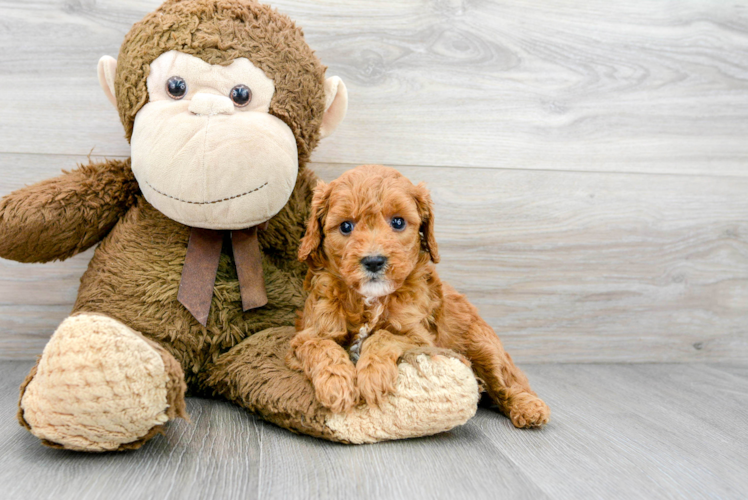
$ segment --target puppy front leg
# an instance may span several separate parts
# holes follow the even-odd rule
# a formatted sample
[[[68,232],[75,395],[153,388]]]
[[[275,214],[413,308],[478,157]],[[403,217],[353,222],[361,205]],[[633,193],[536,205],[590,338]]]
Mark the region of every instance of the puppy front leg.
[[[404,352],[415,347],[429,345],[429,343],[407,335],[395,335],[385,330],[378,330],[368,339],[363,344],[361,356],[356,365],[358,391],[368,405],[379,405],[385,396],[393,392],[398,373],[397,362]]]
[[[324,406],[336,413],[346,412],[358,402],[358,393],[356,387],[356,368],[350,360],[347,352],[338,344],[332,340],[319,337],[309,328],[296,334],[290,343],[290,349],[286,360],[289,367],[303,371],[313,384],[318,401]]]
[[[541,426],[549,422],[550,411],[547,405],[539,398],[531,388],[527,378],[521,370],[515,366],[510,356],[504,349],[497,335],[479,316],[473,321],[468,330],[466,348],[468,357],[471,361],[475,372],[485,383],[489,394],[504,415],[510,418],[515,427],[524,428]]]

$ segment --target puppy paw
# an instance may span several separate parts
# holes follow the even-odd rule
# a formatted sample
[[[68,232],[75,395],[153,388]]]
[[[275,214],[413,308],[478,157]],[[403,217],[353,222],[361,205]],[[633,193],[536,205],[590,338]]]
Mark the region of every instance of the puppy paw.
[[[285,357],[285,363],[288,368],[292,370],[299,371],[303,371],[303,366],[299,360],[294,349],[289,349]]]
[[[543,426],[549,422],[550,418],[550,409],[541,399],[535,396],[529,394],[525,397],[518,398],[511,404],[509,416],[514,426],[518,428],[530,428]]]
[[[358,393],[356,387],[356,372],[355,367],[351,364],[332,364],[319,371],[312,380],[315,390],[315,394],[318,400],[321,404],[335,413],[341,413],[346,412],[352,408],[358,401]]]
[[[357,384],[360,395],[366,402],[369,406],[379,406],[383,401],[385,396],[393,392],[398,374],[398,369],[396,364],[388,362],[369,362],[365,361],[359,361],[357,373]]]

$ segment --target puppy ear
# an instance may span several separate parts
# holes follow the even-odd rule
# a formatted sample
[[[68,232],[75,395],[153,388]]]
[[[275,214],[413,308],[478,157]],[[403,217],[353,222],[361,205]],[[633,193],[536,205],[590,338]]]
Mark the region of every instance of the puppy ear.
[[[322,245],[324,221],[327,213],[331,189],[329,185],[320,180],[315,187],[311,207],[311,213],[308,222],[305,234],[301,240],[298,256],[299,260],[303,262],[310,260],[313,262],[319,262],[322,258],[321,245]]]
[[[422,182],[417,185],[414,197],[416,201],[421,219],[421,225],[419,230],[421,234],[421,244],[422,250],[429,253],[432,262],[438,263],[440,259],[437,245],[434,234],[433,202],[425,183]]]

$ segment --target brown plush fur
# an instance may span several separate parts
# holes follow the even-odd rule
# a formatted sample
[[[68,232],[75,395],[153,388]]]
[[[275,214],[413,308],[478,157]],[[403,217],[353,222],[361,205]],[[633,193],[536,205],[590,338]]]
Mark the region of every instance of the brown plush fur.
[[[282,211],[271,220],[267,230],[259,233],[268,302],[268,306],[243,312],[235,265],[229,248],[225,246],[219,265],[209,317],[205,328],[177,301],[177,297],[190,229],[166,217],[140,197],[136,205],[122,219],[98,247],[82,279],[74,312],[101,313],[116,319],[163,345],[183,366],[188,387],[194,392],[210,391],[203,381],[210,376],[211,365],[222,354],[248,336],[268,328],[293,324],[297,310],[303,306],[304,297],[303,286],[304,265],[291,258],[302,234],[311,196],[311,187],[316,180],[314,174],[305,170],[300,174],[292,197]]]
[[[324,107],[324,67],[304,41],[302,31],[287,18],[266,6],[243,0],[171,0],[130,30],[120,52],[116,81],[119,111],[129,139],[136,112],[149,100],[145,84],[150,62],[163,52],[174,49],[196,56],[210,63],[228,64],[235,57],[247,57],[273,79],[277,90],[269,111],[287,123],[295,135],[299,153],[299,175],[290,200],[259,235],[268,305],[243,313],[234,261],[229,244],[223,247],[207,327],[203,326],[176,300],[190,229],[162,215],[141,196],[127,160],[90,164],[63,175],[14,192],[0,201],[0,257],[26,262],[40,262],[68,258],[101,241],[82,280],[74,312],[100,313],[118,320],[154,342],[167,368],[171,418],[184,415],[183,392],[223,395],[287,428],[325,437],[324,417],[330,412],[316,404],[312,388],[284,366],[281,357],[274,373],[288,372],[269,381],[253,369],[262,351],[279,349],[291,333],[277,328],[292,325],[304,301],[303,278],[307,267],[295,258],[308,216],[315,176],[303,167],[316,144]],[[138,446],[160,430],[155,428],[135,442],[121,446],[121,450]],[[33,369],[21,390],[34,378]],[[19,422],[26,424],[19,410]]]
[[[294,327],[280,327],[266,330],[255,334],[218,358],[206,383],[227,399],[262,415],[266,419],[278,425],[291,430],[330,440],[339,440],[324,423],[330,412],[315,399],[313,387],[302,373],[288,369],[284,362],[289,346],[289,341],[295,333]]]
[[[7,195],[0,202],[0,256],[21,262],[45,262],[65,259],[85,250],[100,241],[135,202],[139,189],[131,170],[129,160],[112,160],[98,164],[90,163],[60,177],[47,180]]]
[[[324,82],[325,68],[305,41],[302,29],[296,26],[292,20],[269,6],[247,0],[169,0],[134,26],[127,35],[119,53],[115,86],[120,116],[128,139],[131,137],[135,115],[148,100],[146,81],[152,62],[164,52],[175,50],[198,57],[208,63],[226,65],[244,56],[275,82],[275,92],[270,107],[270,113],[284,121],[292,130],[296,138],[300,164],[306,163],[319,138],[319,130],[325,105]]]
[[[308,229],[300,247],[299,258],[311,265],[306,281],[310,294],[306,302],[298,333],[292,341],[288,359],[289,366],[303,371],[311,381],[321,403],[336,412],[347,411],[362,398],[369,404],[379,404],[384,396],[393,391],[397,373],[397,363],[406,351],[423,346],[435,346],[454,350],[469,359],[477,375],[485,382],[488,393],[517,427],[533,427],[548,423],[550,411],[531,389],[526,377],[514,364],[494,332],[465,297],[440,280],[434,265],[439,258],[434,233],[433,203],[424,185],[414,185],[394,169],[369,164],[350,171],[328,185],[321,183],[316,186]],[[362,259],[374,255],[386,257],[387,263],[381,271],[373,272],[365,270]],[[364,337],[360,358],[355,366],[345,349]],[[379,297],[365,296],[367,285],[376,282],[382,291]],[[345,220],[356,224],[351,234],[343,234],[339,227]],[[396,217],[404,218],[406,225],[402,230],[392,229],[391,220]]]

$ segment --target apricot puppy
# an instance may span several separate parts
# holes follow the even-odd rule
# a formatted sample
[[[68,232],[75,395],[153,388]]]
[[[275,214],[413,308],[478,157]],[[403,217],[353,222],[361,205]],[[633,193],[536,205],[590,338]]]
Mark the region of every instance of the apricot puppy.
[[[457,352],[469,360],[477,376],[484,381],[488,393],[516,427],[535,427],[549,422],[550,409],[532,390],[525,375],[515,366],[495,333],[463,295],[439,279],[434,264],[440,260],[434,234],[433,202],[424,184],[414,185],[394,169],[376,165],[364,165],[347,172],[329,184],[319,183],[314,192],[311,216],[299,250],[299,259],[310,265],[304,286],[310,292],[287,358],[288,365],[304,372],[313,384],[319,401],[334,412],[347,411],[361,399],[374,406],[393,390],[397,374],[397,362],[406,352],[421,348],[428,352],[443,348]]]

